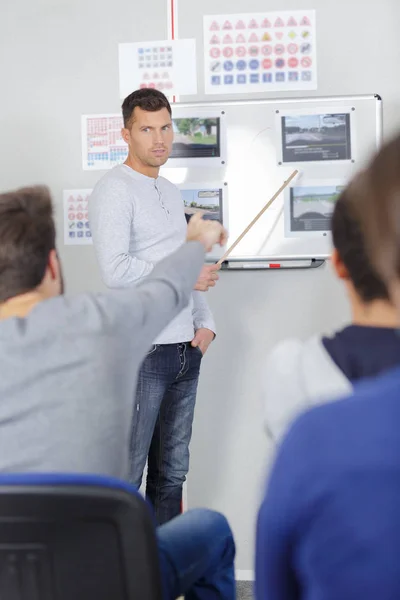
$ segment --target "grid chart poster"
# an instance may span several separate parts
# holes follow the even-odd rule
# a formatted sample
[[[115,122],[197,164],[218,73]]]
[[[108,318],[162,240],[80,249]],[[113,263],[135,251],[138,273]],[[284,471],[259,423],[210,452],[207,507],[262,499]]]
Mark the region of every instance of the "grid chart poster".
[[[194,39],[183,39],[185,40],[154,41],[135,43],[125,43],[119,45],[119,63],[120,99],[124,98],[138,88],[150,88],[159,90],[168,96],[175,95],[191,95],[197,93],[196,48],[196,43]]]
[[[96,170],[109,169],[121,163],[126,159],[128,152],[127,145],[122,137],[121,130],[123,126],[122,116],[119,114],[105,114],[101,115],[82,115],[82,148],[83,170]]]
[[[79,190],[64,190],[63,195],[64,225],[64,245],[88,245],[92,244],[92,238],[89,225],[88,202],[92,189],[81,189]]]
[[[315,10],[287,11],[250,14],[241,14],[204,16],[205,86],[205,94],[221,94],[251,92],[310,90],[317,89],[317,64]]]

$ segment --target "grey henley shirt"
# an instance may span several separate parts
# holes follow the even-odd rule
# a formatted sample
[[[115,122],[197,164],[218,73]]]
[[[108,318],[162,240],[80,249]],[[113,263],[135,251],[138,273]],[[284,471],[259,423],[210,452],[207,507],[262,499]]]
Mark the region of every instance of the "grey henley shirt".
[[[103,280],[109,288],[128,288],[150,273],[158,262],[176,250],[185,240],[187,227],[182,199],[179,189],[164,177],[152,178],[139,173],[125,164],[121,164],[108,171],[95,186],[89,201],[89,216],[94,245]],[[215,332],[215,324],[206,300],[204,292],[193,291],[189,305],[166,327],[154,341],[155,345],[186,342],[193,340],[195,329],[207,328]]]

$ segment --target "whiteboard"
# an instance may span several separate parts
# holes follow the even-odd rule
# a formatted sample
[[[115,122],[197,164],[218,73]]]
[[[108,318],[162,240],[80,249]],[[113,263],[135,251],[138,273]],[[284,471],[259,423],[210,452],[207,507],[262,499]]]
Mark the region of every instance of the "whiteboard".
[[[209,158],[170,159],[160,172],[183,189],[187,188],[219,186],[223,191],[223,220],[229,233],[228,248],[294,170],[298,168],[299,174],[264,214],[248,234],[233,251],[229,261],[241,261],[326,259],[331,251],[330,216],[334,206],[334,201],[341,189],[357,171],[363,168],[382,141],[382,100],[378,94],[360,96],[236,101],[208,103],[173,104],[173,117],[177,119],[219,117],[219,146],[222,155],[214,155]],[[222,256],[223,250],[217,249],[207,258],[214,260]]]

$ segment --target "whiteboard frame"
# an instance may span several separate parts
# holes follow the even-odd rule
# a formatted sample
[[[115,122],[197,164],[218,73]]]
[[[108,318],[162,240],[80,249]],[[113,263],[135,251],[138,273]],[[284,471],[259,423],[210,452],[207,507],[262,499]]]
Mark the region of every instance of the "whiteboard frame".
[[[277,104],[284,111],[286,107],[293,106],[308,103],[310,110],[319,110],[324,103],[331,110],[329,103],[341,103],[342,107],[352,106],[352,102],[367,101],[375,101],[376,126],[375,149],[379,149],[382,143],[383,133],[383,114],[382,99],[380,95],[376,93],[367,94],[340,96],[324,96],[289,98],[254,99],[244,100],[220,100],[177,104],[173,105],[173,113],[179,118],[182,110],[186,115],[195,110],[211,112],[218,110],[228,112],[230,107],[241,106],[251,106]],[[251,261],[276,262],[311,260],[325,260],[329,258],[331,252],[318,252],[304,253],[252,255],[230,256],[226,261],[231,263]],[[229,181],[223,173],[219,177],[216,172],[210,179],[214,181],[219,179],[227,182],[229,187]],[[348,163],[351,161],[332,161],[335,165]],[[293,163],[286,163],[282,166],[288,168],[293,167]],[[207,256],[207,263],[211,260],[211,256]],[[330,161],[322,161],[325,165]],[[314,161],[311,165],[317,165]],[[225,142],[228,143],[225,135]]]

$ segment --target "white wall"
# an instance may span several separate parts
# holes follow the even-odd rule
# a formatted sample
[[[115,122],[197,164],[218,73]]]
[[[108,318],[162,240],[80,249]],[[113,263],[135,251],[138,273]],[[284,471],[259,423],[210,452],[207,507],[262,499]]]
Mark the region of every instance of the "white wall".
[[[219,510],[227,515],[233,527],[237,544],[237,570],[251,571],[253,565],[254,523],[268,463],[273,451],[263,432],[261,386],[264,357],[277,341],[288,336],[306,337],[310,334],[340,326],[348,317],[347,305],[340,287],[333,278],[328,265],[317,270],[277,272],[273,271],[247,273],[223,272],[217,288],[210,295],[210,302],[218,324],[218,337],[204,362],[199,392],[192,445],[191,469],[188,484],[189,507],[205,505]]]
[[[85,173],[81,170],[80,115],[84,113],[117,112],[120,105],[118,94],[118,42],[166,38],[167,0],[152,0],[146,4],[123,0],[15,0],[0,3],[0,161],[1,169],[0,188],[5,189],[28,183],[45,182],[50,185],[57,203],[57,215],[61,233],[61,202],[63,189],[92,186],[102,173]],[[326,266],[315,271],[223,272],[219,286],[208,295],[218,323],[218,337],[203,365],[192,447],[192,460],[188,491],[189,506],[204,505],[216,508],[227,514],[233,526],[238,548],[237,568],[241,571],[252,570],[254,521],[266,467],[272,452],[263,434],[261,419],[260,383],[264,355],[277,341],[289,335],[305,337],[315,332],[332,330],[346,321],[348,312],[343,292]],[[400,6],[399,0],[338,0],[331,2],[324,0],[267,0],[179,0],[179,37],[197,37],[199,53],[200,92],[202,88],[202,14],[309,8],[317,9],[319,85],[316,95],[379,93],[383,96],[385,130],[387,135],[400,125],[398,71],[400,48],[398,37]],[[61,247],[69,290],[99,289],[101,285],[92,248]],[[181,101],[208,100],[201,92],[197,97],[181,97]]]
[[[124,0],[3,0],[0,4],[0,188],[5,189],[37,182],[45,182],[51,187],[56,203],[59,232],[60,253],[63,260],[68,290],[97,289],[102,287],[92,247],[63,247],[62,242],[62,189],[91,188],[104,172],[82,172],[81,143],[81,114],[115,113],[120,111],[118,63],[118,43],[151,39],[165,39],[167,35],[167,5],[165,0],[152,0],[146,4]]]

